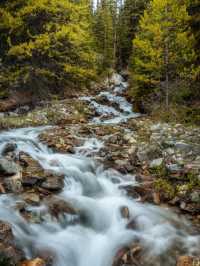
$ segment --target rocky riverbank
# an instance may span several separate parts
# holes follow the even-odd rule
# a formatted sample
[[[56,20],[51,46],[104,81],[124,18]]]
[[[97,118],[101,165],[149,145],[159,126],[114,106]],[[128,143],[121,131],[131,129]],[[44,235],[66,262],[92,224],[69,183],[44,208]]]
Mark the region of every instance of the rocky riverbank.
[[[39,130],[39,140],[56,154],[47,160],[48,170],[44,168],[45,163],[43,155],[31,156],[31,151],[22,145],[23,151],[19,150],[16,140],[20,141],[20,136],[16,133],[16,138],[5,133],[0,141],[0,179],[1,209],[6,204],[20,215],[23,224],[42,224],[52,220],[62,226],[67,222],[67,225],[85,224],[86,220],[84,212],[60,196],[66,184],[65,175],[57,171],[62,161],[56,155],[82,156],[94,159],[96,165],[89,165],[91,173],[95,172],[94,168],[103,167],[105,171],[115,171],[111,179],[114,184],[119,182],[118,175],[123,176],[130,182],[124,182],[118,186],[122,194],[126,194],[129,200],[143,204],[150,203],[154,206],[159,206],[166,211],[170,209],[177,214],[180,219],[192,221],[193,227],[186,226],[185,231],[193,235],[200,232],[200,127],[186,127],[181,124],[159,123],[148,117],[143,117],[138,114],[133,113],[124,97],[126,84],[119,77],[109,81],[108,93],[102,92],[96,97],[82,97],[71,102],[70,100],[52,102],[50,106],[40,107],[25,114],[12,115],[1,117],[1,128],[43,125],[52,124],[50,127]],[[160,255],[149,257],[149,251],[142,245],[142,241],[138,239],[118,250],[113,263],[114,266],[130,265],[167,266],[175,265],[180,266],[187,265],[191,266],[198,261],[200,251],[187,253],[187,249],[174,242],[174,246]],[[1,221],[0,228],[0,249],[3,265],[40,266],[53,264],[54,254],[48,250],[39,251],[33,247],[35,259],[28,261],[25,252],[19,249],[20,245],[12,232],[13,225],[6,221]],[[133,219],[129,207],[122,205],[120,209],[121,217],[127,221],[126,227],[134,232],[139,226],[137,218]],[[41,150],[41,144],[32,143],[32,139],[27,137],[27,141],[37,150]],[[14,205],[7,195],[19,198]],[[172,217],[172,223],[176,224],[177,220]],[[114,87],[114,94],[110,94]],[[5,146],[4,139],[8,139]],[[172,256],[171,263],[168,256]],[[174,247],[174,254],[171,253]]]

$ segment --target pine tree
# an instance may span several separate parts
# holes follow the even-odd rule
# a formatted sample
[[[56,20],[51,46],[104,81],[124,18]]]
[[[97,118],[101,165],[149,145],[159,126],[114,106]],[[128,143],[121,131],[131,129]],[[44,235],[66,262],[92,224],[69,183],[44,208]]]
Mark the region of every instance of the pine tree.
[[[119,14],[118,25],[118,43],[117,47],[118,61],[118,65],[122,68],[127,66],[129,61],[129,58],[131,54],[132,50],[132,41],[137,31],[140,17],[143,15],[144,10],[149,2],[149,0],[125,0],[123,4],[121,3]]]
[[[190,22],[191,28],[195,38],[195,43],[194,43],[196,55],[196,63],[197,67],[196,72],[196,77],[200,82],[200,29],[200,0],[190,0],[189,3],[189,13],[191,16]]]
[[[94,13],[93,20],[94,20],[93,27],[93,31],[95,36],[96,42],[96,47],[97,51],[101,56],[101,66],[102,70],[106,70],[115,66],[115,56],[116,32],[116,26],[115,28],[116,20],[116,2],[111,0],[103,0],[98,4],[97,8]]]
[[[192,63],[194,59],[194,51],[192,48],[193,36],[188,34],[188,24],[189,16],[187,12],[187,7],[184,1],[164,0],[153,0],[141,19],[138,33],[133,41],[133,52],[131,65],[132,73],[133,93],[135,100],[139,102],[146,97],[153,91],[158,90],[165,90],[165,96],[166,104],[168,107],[169,101],[169,87],[172,82],[184,79],[190,78],[192,70]]]
[[[45,88],[51,89],[55,92],[65,87],[78,87],[82,84],[87,84],[91,79],[95,78],[96,72],[96,54],[94,51],[94,42],[91,31],[91,18],[90,1],[84,0],[74,2],[67,0],[14,0],[4,4],[3,2],[0,7],[0,29],[1,49],[0,56],[7,71],[1,78],[0,84],[4,84],[3,79],[9,78],[10,87],[29,89],[40,91]]]

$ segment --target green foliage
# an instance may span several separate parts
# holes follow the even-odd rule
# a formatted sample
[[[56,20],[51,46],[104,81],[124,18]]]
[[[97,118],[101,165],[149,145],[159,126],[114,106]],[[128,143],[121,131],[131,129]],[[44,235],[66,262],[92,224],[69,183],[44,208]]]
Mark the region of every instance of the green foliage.
[[[131,64],[133,92],[132,92],[136,100],[150,97],[148,95],[154,91],[158,91],[162,92],[165,87],[176,81],[178,86],[178,80],[190,80],[192,77],[193,62],[195,58],[195,54],[193,48],[193,35],[189,34],[188,24],[189,18],[187,11],[187,6],[184,1],[162,0],[153,0],[148,7],[140,21],[139,30],[133,42],[133,54]]]
[[[101,70],[105,71],[106,70],[115,66],[115,55],[116,57],[115,51],[116,25],[117,15],[116,2],[111,0],[103,0],[97,7],[93,15],[93,30],[95,38],[95,43],[97,52],[100,54]]]
[[[144,10],[149,2],[149,0],[126,0],[120,9],[118,21],[118,36],[117,47],[118,65],[122,67],[122,68],[127,66],[129,61],[129,58],[132,52],[132,41],[138,29],[139,20],[140,18],[143,14]]]
[[[168,181],[165,179],[161,178],[154,180],[154,187],[156,191],[164,193],[164,196],[169,199],[172,199],[175,195],[176,190],[174,186]]]
[[[34,91],[40,91],[41,89],[50,88],[54,93],[65,87],[78,87],[81,85],[88,85],[89,81],[96,78],[96,63],[97,55],[94,51],[94,42],[91,31],[91,15],[89,2],[85,0],[77,2],[72,2],[68,0],[43,0],[33,1],[35,0],[19,1],[10,1],[7,5],[0,7],[0,12],[1,18],[0,22],[1,56],[6,67],[7,71],[4,71],[4,76],[9,77],[8,84],[13,88],[18,88],[31,89]],[[2,84],[3,76],[0,80]]]

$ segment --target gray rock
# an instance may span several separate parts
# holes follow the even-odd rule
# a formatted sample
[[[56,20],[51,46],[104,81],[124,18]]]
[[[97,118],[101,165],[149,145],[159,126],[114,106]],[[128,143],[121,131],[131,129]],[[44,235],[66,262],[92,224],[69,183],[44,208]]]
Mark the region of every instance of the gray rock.
[[[183,171],[183,167],[177,164],[168,164],[167,166],[166,164],[167,170],[171,173],[178,173],[182,171]]]
[[[187,152],[185,153],[192,151],[192,146],[186,143],[182,142],[178,142],[176,143],[175,144],[175,148],[179,150],[181,152]]]
[[[157,159],[153,159],[155,160],[151,161],[150,166],[150,168],[158,168],[162,166],[164,161],[163,158],[159,158]]]
[[[0,161],[0,175],[4,175],[8,176],[17,174],[19,171],[19,166],[15,163],[12,161],[10,161],[4,158],[1,158]]]
[[[13,152],[16,150],[17,146],[15,143],[9,142],[11,143],[7,143],[4,147],[2,151],[2,155],[4,156],[8,154],[6,153]]]
[[[200,191],[195,191],[191,193],[190,198],[191,196],[191,201],[195,203],[200,203]]]

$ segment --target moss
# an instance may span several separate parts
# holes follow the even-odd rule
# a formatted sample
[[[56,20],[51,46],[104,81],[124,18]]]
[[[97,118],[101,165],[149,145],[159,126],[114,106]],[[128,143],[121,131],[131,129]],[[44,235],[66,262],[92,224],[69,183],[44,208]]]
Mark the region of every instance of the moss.
[[[154,181],[154,186],[155,190],[163,193],[166,198],[171,199],[175,196],[176,192],[176,188],[168,181],[164,179],[160,178]]]
[[[9,97],[9,93],[8,90],[0,90],[0,99],[4,99]]]

